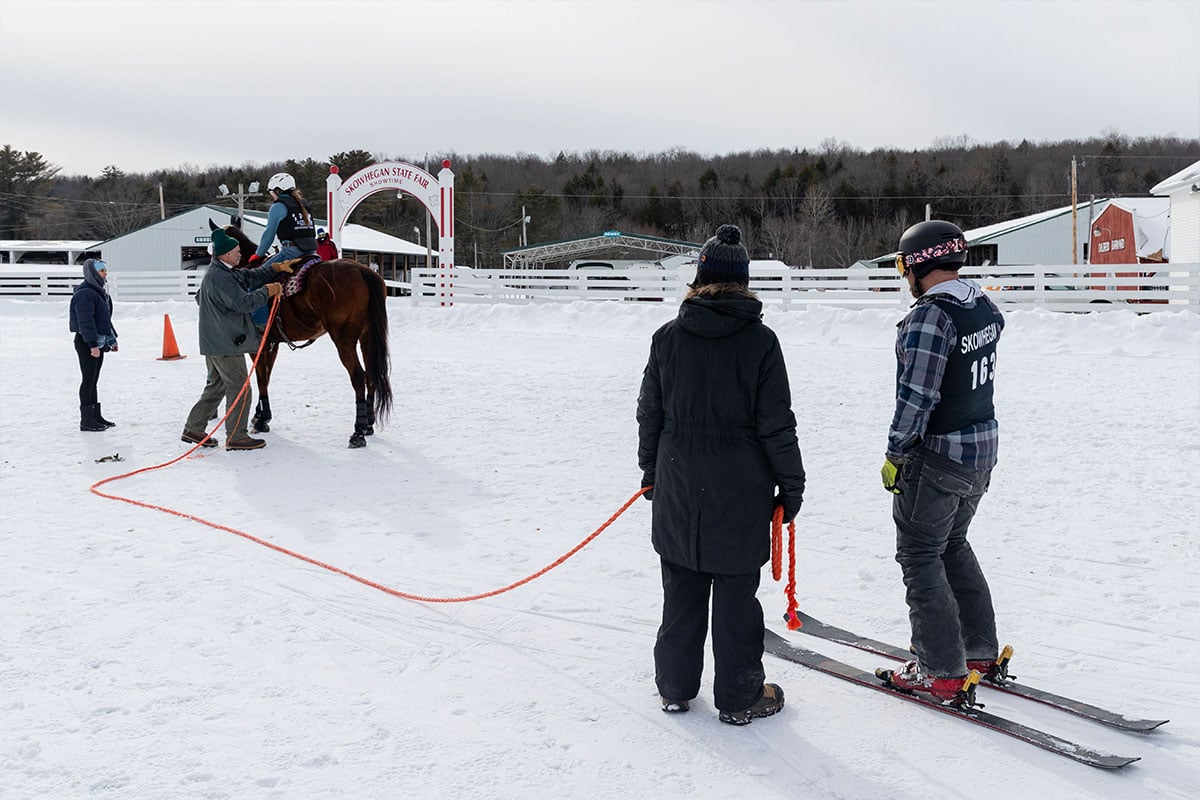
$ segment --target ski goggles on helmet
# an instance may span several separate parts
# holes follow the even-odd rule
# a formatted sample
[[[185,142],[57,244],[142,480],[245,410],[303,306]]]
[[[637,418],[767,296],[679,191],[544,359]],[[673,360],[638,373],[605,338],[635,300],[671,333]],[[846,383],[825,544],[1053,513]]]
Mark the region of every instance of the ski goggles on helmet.
[[[967,244],[964,238],[958,237],[923,249],[910,254],[898,253],[895,260],[897,270],[901,276],[905,276],[910,269],[920,264],[929,262],[950,255],[967,251]]]

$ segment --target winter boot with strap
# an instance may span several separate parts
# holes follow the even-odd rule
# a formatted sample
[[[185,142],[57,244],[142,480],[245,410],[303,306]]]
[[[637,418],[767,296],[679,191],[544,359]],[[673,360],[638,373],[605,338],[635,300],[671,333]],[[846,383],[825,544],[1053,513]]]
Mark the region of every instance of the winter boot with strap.
[[[107,428],[115,427],[116,423],[109,421],[102,416],[100,403],[96,403],[95,408],[96,412],[95,416],[98,421]]]
[[[99,404],[94,403],[92,404],[80,404],[80,410],[81,414],[80,429],[82,431],[98,432],[107,430],[107,426],[99,419]]]

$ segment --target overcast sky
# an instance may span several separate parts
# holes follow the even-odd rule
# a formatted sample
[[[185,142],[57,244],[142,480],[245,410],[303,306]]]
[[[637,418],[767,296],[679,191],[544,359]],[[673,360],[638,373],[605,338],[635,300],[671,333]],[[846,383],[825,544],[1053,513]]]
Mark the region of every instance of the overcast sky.
[[[654,153],[678,147],[710,155],[762,148],[818,148],[830,138],[861,148],[926,148],[938,137],[966,135],[974,141],[1043,141],[1094,136],[1111,127],[1129,135],[1200,136],[1200,1],[1115,2],[766,2],[756,0],[415,2],[392,0],[179,0],[129,1],[0,0],[0,144],[39,152],[66,174],[97,174],[108,164],[132,173],[192,166],[258,164],[363,149],[386,158],[419,161],[427,154],[526,153],[549,158],[561,150]]]

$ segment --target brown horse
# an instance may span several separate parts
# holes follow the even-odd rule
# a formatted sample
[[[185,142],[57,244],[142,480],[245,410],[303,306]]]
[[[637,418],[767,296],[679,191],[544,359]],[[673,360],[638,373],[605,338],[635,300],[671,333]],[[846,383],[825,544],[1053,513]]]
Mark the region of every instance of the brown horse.
[[[366,446],[365,436],[373,434],[376,420],[384,420],[390,412],[393,399],[390,383],[390,365],[385,283],[380,276],[353,260],[338,259],[316,263],[307,270],[303,287],[297,294],[282,297],[265,347],[256,368],[257,383],[260,397],[253,420],[254,432],[268,432],[271,415],[268,386],[280,343],[285,342],[295,350],[328,333],[348,374],[355,393],[356,409],[354,431],[349,441],[350,449]],[[226,225],[223,230],[238,242],[241,254],[240,268],[246,267],[257,247],[237,226]],[[361,363],[357,355],[360,348],[363,356]],[[210,220],[211,229],[218,227]]]

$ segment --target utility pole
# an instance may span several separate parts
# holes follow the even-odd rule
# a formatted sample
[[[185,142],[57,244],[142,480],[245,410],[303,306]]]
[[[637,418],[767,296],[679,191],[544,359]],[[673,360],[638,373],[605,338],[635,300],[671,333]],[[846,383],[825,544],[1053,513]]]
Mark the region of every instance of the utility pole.
[[[237,193],[231,193],[225,184],[221,184],[218,188],[221,196],[226,197],[232,197],[236,199],[238,206],[238,221],[237,223],[239,227],[243,224],[245,200],[252,197],[258,197],[263,195],[259,191],[259,182],[255,181],[250,183],[247,191],[239,181]]]
[[[160,220],[165,220],[165,206],[164,199],[163,186],[161,182],[158,185],[160,205]]]
[[[526,209],[524,205],[522,207],[522,247],[527,246],[527,231],[526,227],[528,222],[530,222],[530,217],[526,215]]]
[[[1072,242],[1072,264],[1077,266],[1078,262],[1077,210],[1077,167],[1074,155],[1071,161],[1071,202]]]

